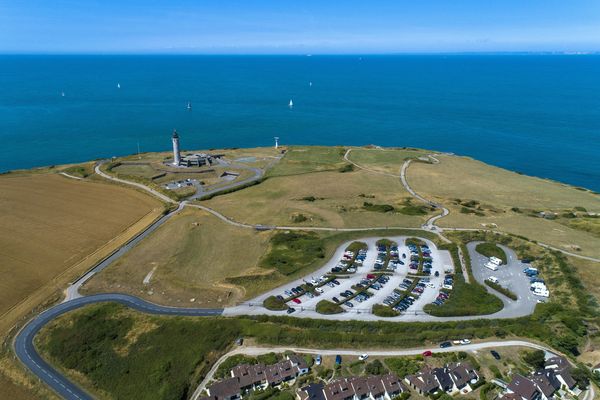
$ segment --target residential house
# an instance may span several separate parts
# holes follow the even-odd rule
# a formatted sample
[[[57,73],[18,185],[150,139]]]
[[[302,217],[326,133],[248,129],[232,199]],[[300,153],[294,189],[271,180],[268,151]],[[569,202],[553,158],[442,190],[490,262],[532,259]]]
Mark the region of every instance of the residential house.
[[[366,384],[369,391],[373,400],[382,400],[386,399],[387,392],[384,386],[383,377],[373,376],[369,376],[366,380]]]
[[[409,375],[405,378],[405,382],[410,386],[414,388],[419,394],[424,395],[433,394],[439,390],[439,385],[437,380],[433,372],[429,367],[426,367],[414,375]]]
[[[323,391],[326,400],[354,400],[354,392],[352,387],[346,379],[338,379],[326,385]]]
[[[533,381],[519,374],[514,374],[512,381],[508,384],[507,391],[510,394],[514,394],[518,400],[543,400],[542,394],[537,387]]]
[[[542,398],[551,399],[556,391],[560,389],[561,385],[560,381],[555,376],[554,370],[550,369],[538,371],[533,374],[531,379],[537,387],[542,394]]]
[[[380,377],[383,385],[384,391],[384,396],[386,400],[388,400],[401,394],[408,391],[408,389],[401,381],[397,375],[391,374],[387,374]],[[375,400],[378,398],[374,396],[373,390],[371,393],[371,397]]]
[[[287,356],[287,358],[298,371],[298,375],[303,375],[309,372],[309,368],[307,363],[305,359],[304,358],[300,356],[295,354],[292,354]]]
[[[238,378],[240,387],[242,391],[246,391],[264,388],[267,383],[265,371],[266,367],[264,364],[248,365],[250,364],[242,364],[235,367],[231,370],[231,376],[234,378]]]
[[[242,395],[242,391],[240,387],[238,378],[233,377],[220,381],[219,381],[208,387],[208,395],[215,400],[234,400],[241,399]]]
[[[479,376],[473,367],[468,363],[453,363],[448,365],[449,374],[454,384],[456,390],[466,393],[472,391],[472,385],[478,382]]]
[[[307,385],[301,388],[297,391],[297,400],[325,400],[324,393],[323,394],[324,385],[320,383],[315,383]]]
[[[545,365],[545,369],[553,370],[556,377],[561,384],[561,387],[573,394],[578,395],[580,392],[578,388],[575,380],[571,374],[572,367],[569,361],[563,357],[557,356],[547,359]]]

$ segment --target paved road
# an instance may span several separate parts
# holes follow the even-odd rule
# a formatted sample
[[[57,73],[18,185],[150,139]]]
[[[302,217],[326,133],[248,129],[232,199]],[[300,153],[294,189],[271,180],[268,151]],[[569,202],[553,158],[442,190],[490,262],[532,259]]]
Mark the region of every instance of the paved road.
[[[268,167],[264,169],[238,164],[233,164],[227,161],[220,159],[218,159],[219,164],[224,167],[228,167],[252,171],[253,175],[245,179],[239,181],[235,181],[226,185],[208,190],[203,190],[201,186],[195,194],[188,199],[191,200],[210,196],[225,190],[235,189],[258,181],[263,178],[265,172]],[[269,164],[270,165],[280,160],[281,156]]]
[[[107,179],[128,185],[137,187],[152,194],[160,199],[165,202],[173,204],[178,202],[161,193],[143,184],[126,180],[120,179],[113,176],[107,174],[100,170],[100,166],[107,161],[105,161],[100,163],[95,166],[95,173]]]
[[[57,305],[41,313],[20,330],[14,341],[14,349],[17,356],[30,370],[62,397],[69,400],[93,399],[90,395],[48,364],[37,352],[33,343],[35,335],[49,322],[61,315],[89,304],[93,304],[105,302],[116,302],[141,312],[158,315],[197,316],[214,316],[223,314],[221,309],[176,308],[157,305],[132,296],[121,294],[101,294],[74,299]]]
[[[287,351],[291,351],[295,353],[310,354],[326,356],[333,356],[337,355],[358,357],[362,354],[366,353],[372,356],[410,356],[419,355],[428,349],[434,353],[442,353],[460,351],[478,351],[492,348],[497,349],[503,347],[512,347],[519,346],[538,350],[542,350],[546,352],[547,357],[551,357],[557,354],[552,350],[536,343],[522,340],[507,340],[505,341],[493,341],[477,343],[446,348],[432,347],[426,347],[400,350],[396,349],[387,349],[371,350],[361,349],[357,350],[339,349],[321,349],[289,347],[264,347],[244,346],[238,347],[222,356],[213,366],[206,376],[193,393],[191,399],[196,400],[200,397],[202,392],[213,377],[220,364],[230,357],[239,354],[243,354],[251,356],[257,356],[270,353],[283,353]]]
[[[182,210],[186,203],[182,201],[177,209],[163,216],[154,222],[143,231],[117,250],[101,261],[86,273],[70,285],[65,291],[66,295],[63,302],[67,302],[73,299],[81,297],[79,290],[81,286],[99,272],[106,268],[129,251],[145,238],[157,229],[173,216]]]
[[[530,290],[529,279],[522,272],[523,267],[514,251],[505,246],[499,245],[507,255],[507,264],[499,267],[497,271],[493,271],[483,266],[488,262],[488,258],[475,251],[476,245],[483,242],[469,242],[467,247],[472,263],[472,271],[475,278],[489,292],[501,299],[504,305],[504,309],[492,315],[497,318],[516,318],[532,314],[535,308],[538,298]],[[491,276],[495,276],[500,280],[500,284],[509,289],[518,296],[517,301],[512,300],[484,284],[485,279]]]

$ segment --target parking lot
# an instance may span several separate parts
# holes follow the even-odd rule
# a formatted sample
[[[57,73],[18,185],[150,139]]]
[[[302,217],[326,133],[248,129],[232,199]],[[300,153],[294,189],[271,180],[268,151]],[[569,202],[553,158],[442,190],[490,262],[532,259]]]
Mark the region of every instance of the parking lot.
[[[409,315],[422,315],[422,310],[425,305],[434,301],[443,285],[446,272],[454,270],[450,254],[446,251],[439,251],[434,244],[427,240],[422,240],[431,262],[422,262],[417,268],[411,269],[411,250],[406,244],[406,236],[384,238],[388,244],[387,250],[389,255],[382,263],[384,251],[381,245],[376,244],[383,238],[365,238],[356,240],[366,244],[366,253],[361,252],[361,266],[351,262],[358,256],[358,250],[350,257],[346,250],[353,242],[346,242],[339,247],[332,258],[320,269],[309,275],[264,294],[238,307],[228,310],[225,314],[234,314],[243,310],[245,314],[270,314],[285,315],[285,311],[269,311],[261,305],[268,296],[275,296],[287,300],[287,304],[294,309],[293,315],[307,317],[337,319],[382,319],[372,314],[372,305],[381,304],[395,291],[400,293],[400,286],[406,278],[414,281],[410,288],[415,286],[417,279],[427,279],[419,289],[422,293],[415,291],[413,295],[414,300],[399,316],[385,319],[389,320],[401,319]],[[316,305],[321,299],[340,304],[347,311],[341,314],[325,315],[316,312]],[[311,294],[299,290],[303,285],[306,289],[308,283],[311,290]],[[354,298],[358,292],[364,292],[363,299]],[[335,272],[335,280],[337,284],[332,281],[332,268]],[[392,251],[398,256],[391,256]]]
[[[500,318],[513,318],[528,315],[533,312],[538,301],[543,299],[535,295],[530,289],[530,278],[523,273],[523,269],[527,268],[529,264],[521,263],[514,251],[505,246],[499,245],[507,255],[507,264],[499,266],[496,272],[484,266],[490,260],[476,251],[475,248],[479,242],[471,242],[466,245],[472,261],[472,271],[475,278],[478,282],[484,285],[489,292],[499,297],[504,302],[504,309],[493,315]],[[517,295],[518,299],[516,301],[512,300],[500,293],[487,286],[484,281],[492,276],[498,279],[498,284],[508,289]]]

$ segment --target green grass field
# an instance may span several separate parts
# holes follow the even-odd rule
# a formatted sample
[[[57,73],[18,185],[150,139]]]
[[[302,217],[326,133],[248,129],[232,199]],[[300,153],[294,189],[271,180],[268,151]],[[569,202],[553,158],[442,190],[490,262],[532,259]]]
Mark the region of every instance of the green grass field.
[[[324,147],[314,146],[298,147],[294,146],[289,148],[286,155],[266,174],[269,177],[293,175],[324,171],[332,171],[338,169],[346,164],[342,157],[346,150],[342,147]]]

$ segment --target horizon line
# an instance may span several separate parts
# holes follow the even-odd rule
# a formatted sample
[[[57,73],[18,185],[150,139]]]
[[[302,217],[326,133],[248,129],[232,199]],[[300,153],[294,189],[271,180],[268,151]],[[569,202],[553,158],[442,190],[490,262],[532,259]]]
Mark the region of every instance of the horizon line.
[[[43,52],[0,52],[0,56],[294,56],[301,57],[338,56],[342,57],[355,56],[361,57],[366,56],[393,56],[416,55],[526,55],[600,55],[600,50],[584,51],[570,51],[566,50],[548,51],[536,51],[531,51],[428,51],[400,52],[387,52],[365,53],[358,52],[338,53],[313,53],[305,52],[301,53],[295,52],[284,53],[258,52],[241,52],[237,53],[221,52],[146,52]]]

